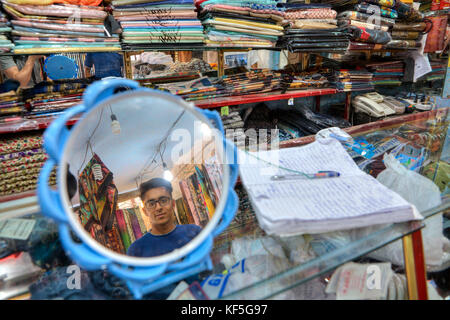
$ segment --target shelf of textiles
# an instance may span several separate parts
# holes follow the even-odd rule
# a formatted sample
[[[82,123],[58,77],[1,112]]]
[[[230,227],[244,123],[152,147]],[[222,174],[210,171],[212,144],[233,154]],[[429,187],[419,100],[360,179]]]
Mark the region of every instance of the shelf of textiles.
[[[45,81],[37,84],[31,88],[12,90],[0,94],[0,133],[18,132],[23,131],[43,129],[47,128],[50,122],[67,109],[80,103],[82,99],[82,95],[85,89],[94,80],[90,79],[65,80]],[[68,122],[68,126],[74,124],[77,119],[73,118]]]
[[[330,88],[326,75],[318,72],[289,73],[282,71],[276,71],[265,69],[254,69],[243,72],[241,68],[236,68],[237,71],[242,73],[232,73],[218,78],[205,76],[196,75],[191,73],[183,75],[178,73],[164,78],[144,79],[137,80],[144,86],[150,86],[169,91],[172,93],[180,96],[187,101],[193,101],[199,108],[216,108],[221,106],[241,104],[243,103],[285,99],[300,97],[313,96],[336,93],[336,89]],[[172,80],[184,80],[188,79],[190,81],[162,83],[163,79]],[[304,89],[302,92],[295,89]],[[197,79],[190,80],[192,76]]]
[[[292,106],[288,109],[272,109],[265,103],[261,103],[255,105],[242,108],[239,106],[229,106],[225,112],[221,111],[221,116],[224,127],[226,138],[234,143],[239,149],[244,150],[254,151],[255,143],[263,149],[269,149],[277,146],[285,141],[316,134],[320,130],[331,127],[349,128],[352,124],[340,116],[342,110],[338,110],[332,115],[332,109],[327,113],[320,113],[312,111],[311,109],[302,105],[298,105]]]
[[[112,1],[112,6],[79,6],[80,1],[71,1],[72,5],[48,4],[37,6],[35,1],[3,0],[3,32],[9,33],[14,43],[3,37],[4,45],[2,50],[22,54],[65,52],[92,52],[130,50],[151,50],[170,47],[194,48],[283,48],[295,52],[345,52],[360,43],[403,50],[418,49],[421,35],[430,31],[430,20],[418,11],[400,1],[371,0],[369,5],[365,2],[345,6],[347,1],[331,1],[307,4],[294,2],[280,3],[274,0],[230,1],[208,1],[169,0],[155,3],[136,0],[123,0]],[[371,15],[373,8],[381,15],[374,20]]]
[[[2,9],[9,18],[10,35],[14,43],[13,52],[17,54],[28,54],[62,52],[106,52],[117,51],[121,50],[119,35],[113,32],[108,26],[108,13],[104,8],[97,5],[85,6],[76,5],[77,1],[72,4],[59,5],[46,3],[38,6],[35,1],[2,1]]]
[[[43,148],[43,137],[41,131],[29,133],[5,134],[0,135],[0,202],[11,200],[12,197],[17,198],[31,196],[29,193],[36,189],[37,182],[39,175],[41,169],[48,157]],[[54,169],[50,177],[49,185],[56,185],[56,170]]]

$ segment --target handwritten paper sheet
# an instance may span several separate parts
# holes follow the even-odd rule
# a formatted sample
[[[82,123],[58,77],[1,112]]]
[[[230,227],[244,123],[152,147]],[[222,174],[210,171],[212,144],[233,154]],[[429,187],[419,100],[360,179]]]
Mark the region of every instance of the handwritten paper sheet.
[[[373,224],[405,221],[421,218],[409,203],[400,196],[380,183],[374,178],[360,170],[340,143],[336,140],[330,139],[327,144],[315,142],[303,147],[259,152],[256,156],[241,152],[240,157],[240,172],[242,181],[248,191],[259,220],[266,232],[270,234],[280,230],[287,234],[300,233],[316,230],[331,230],[343,229],[347,226],[365,226]],[[288,169],[309,173],[331,170],[339,172],[342,176],[335,178],[313,179],[299,179],[274,181],[270,179],[272,175],[292,174],[292,172],[278,168],[276,164]]]

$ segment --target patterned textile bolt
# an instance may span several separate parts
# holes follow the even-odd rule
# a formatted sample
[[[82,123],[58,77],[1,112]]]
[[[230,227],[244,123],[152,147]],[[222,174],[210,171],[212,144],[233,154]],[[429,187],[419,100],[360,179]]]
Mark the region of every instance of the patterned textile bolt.
[[[43,142],[42,134],[34,134],[32,135],[23,135],[15,137],[0,140],[0,155],[7,155],[7,154],[19,152],[27,150],[41,147]]]
[[[118,191],[113,182],[113,174],[105,165],[98,156],[95,154],[83,170],[79,177],[80,210],[79,211],[81,223],[87,231],[90,231],[92,224],[99,224],[105,232],[111,229],[114,222],[114,218],[117,205]]]

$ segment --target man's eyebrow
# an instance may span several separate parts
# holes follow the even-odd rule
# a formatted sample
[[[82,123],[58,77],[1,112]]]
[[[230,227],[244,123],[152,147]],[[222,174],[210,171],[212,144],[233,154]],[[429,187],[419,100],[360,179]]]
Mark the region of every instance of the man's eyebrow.
[[[169,198],[170,200],[170,197],[166,196],[162,196],[158,198],[154,198],[146,200],[146,202],[150,201],[154,201],[159,200],[163,198]]]

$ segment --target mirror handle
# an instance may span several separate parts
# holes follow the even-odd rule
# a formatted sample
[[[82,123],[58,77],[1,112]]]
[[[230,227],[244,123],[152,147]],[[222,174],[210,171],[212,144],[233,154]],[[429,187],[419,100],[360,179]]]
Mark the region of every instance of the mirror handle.
[[[85,111],[85,106],[81,104],[67,110],[60,116],[54,120],[44,133],[43,138],[44,140],[43,145],[46,151],[54,161],[60,161],[60,156],[63,152],[64,145],[69,135],[69,131],[66,127],[66,123],[74,116]]]
[[[212,233],[213,237],[216,237],[226,229],[233,219],[238,208],[238,206],[239,200],[236,193],[232,187],[230,187],[230,189],[226,205],[225,204],[224,212],[221,219],[219,224],[217,226],[213,231]]]
[[[190,253],[180,262],[171,264],[168,268],[168,270],[177,270],[190,267],[203,261],[209,254],[213,246],[213,236],[209,235],[195,250]]]
[[[130,281],[145,282],[150,281],[155,278],[159,276],[165,272],[167,268],[167,263],[158,265],[146,267],[136,267],[128,270],[120,266],[115,264],[111,264],[108,268],[109,271],[118,277]]]
[[[59,199],[59,194],[57,191],[51,190],[48,185],[48,181],[51,173],[56,163],[52,158],[49,158],[44,164],[40,172],[37,185],[37,191],[38,199],[41,211],[52,217],[55,221],[66,223],[67,219],[65,215]]]
[[[75,243],[72,238],[68,224],[61,223],[59,226],[59,231],[61,242],[65,248],[68,255],[71,259],[83,268],[90,271],[107,268],[111,263],[111,261],[105,257],[100,255],[92,250],[87,246],[84,243],[80,244]]]
[[[109,79],[95,82],[88,87],[85,91],[83,95],[83,100],[87,111],[93,108],[97,104],[103,100],[110,97],[116,93],[115,91],[120,88],[127,88],[133,90],[139,89],[139,83],[135,81],[123,78],[119,78],[117,79]]]
[[[229,190],[227,201],[224,208],[224,212],[222,216],[221,220],[218,226],[214,229],[212,233],[214,237],[215,237],[225,230],[231,222],[234,217],[239,205],[239,200],[237,195],[234,189],[238,176],[239,172],[239,168],[237,158],[237,148],[233,143],[228,140],[224,138],[224,143],[226,152],[227,160],[230,169]],[[228,157],[230,149],[232,151],[233,157],[232,162]]]

